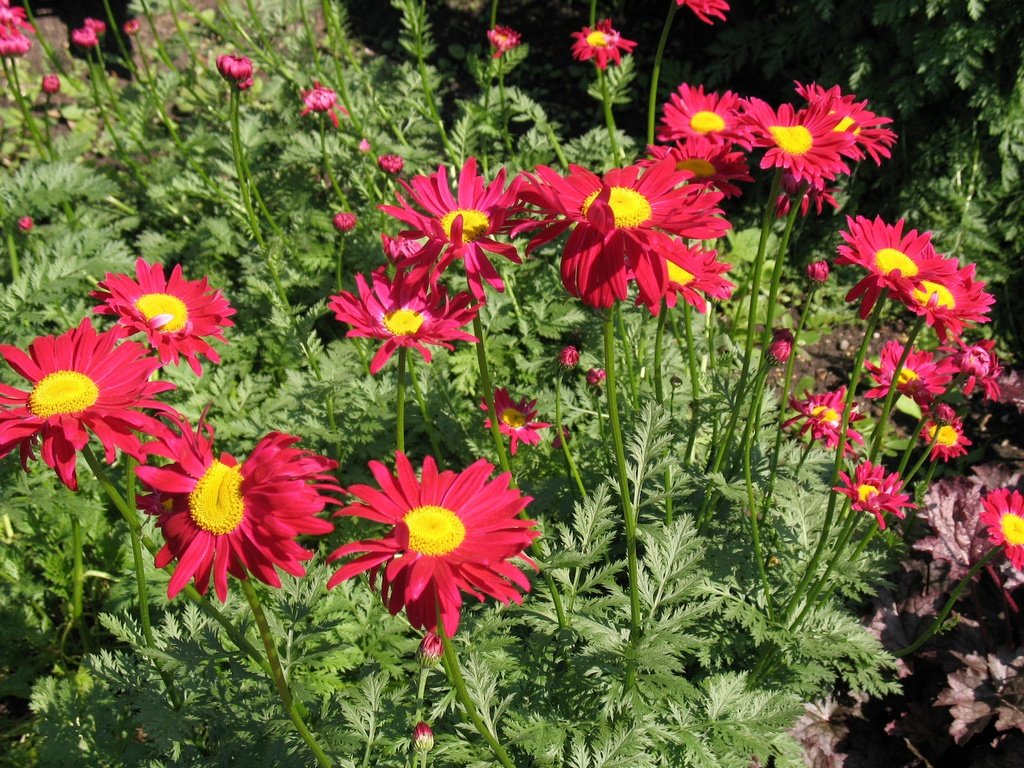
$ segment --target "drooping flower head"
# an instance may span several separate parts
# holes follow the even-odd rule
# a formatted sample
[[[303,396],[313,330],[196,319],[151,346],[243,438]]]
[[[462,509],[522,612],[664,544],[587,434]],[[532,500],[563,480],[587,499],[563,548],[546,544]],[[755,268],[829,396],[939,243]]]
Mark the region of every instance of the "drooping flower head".
[[[221,359],[207,339],[213,339],[227,343],[222,330],[235,324],[228,318],[236,313],[219,290],[210,288],[207,279],[187,280],[183,277],[181,265],[175,265],[169,277],[165,277],[163,266],[159,263],[151,264],[140,258],[136,263],[136,279],[123,274],[108,273],[91,296],[102,302],[93,312],[117,317],[117,331],[121,337],[143,332],[162,363],[178,364],[183,357],[198,377],[202,375],[200,354],[215,364]]]
[[[935,397],[944,393],[952,378],[955,369],[947,357],[936,361],[932,352],[918,350],[910,352],[900,371],[896,384],[897,391],[911,398],[921,406],[928,406]],[[865,366],[876,382],[876,386],[866,391],[863,395],[868,398],[882,398],[886,396],[892,384],[896,367],[906,350],[899,342],[890,340],[885,343],[881,349],[879,363],[866,362]]]
[[[340,127],[338,111],[348,117],[348,110],[337,104],[337,95],[335,91],[314,80],[314,88],[302,91],[304,106],[300,114],[303,117],[312,112],[323,114],[327,114],[335,128]]]
[[[948,462],[955,458],[967,454],[967,449],[972,443],[965,435],[962,421],[959,417],[954,416],[941,420],[929,420],[925,422],[920,434],[920,439],[927,445],[931,445],[930,461],[940,460],[944,462]]]
[[[858,102],[853,94],[844,95],[838,85],[825,89],[815,83],[803,84],[796,82],[796,91],[807,100],[809,104],[818,106],[829,114],[834,114],[840,118],[834,130],[850,133],[854,139],[855,159],[862,159],[865,152],[871,156],[876,165],[880,165],[882,159],[891,157],[890,147],[894,144],[897,138],[895,132],[883,126],[892,123],[891,118],[879,116],[868,109],[868,104],[866,100]]]
[[[666,158],[675,160],[677,170],[688,171],[693,174],[688,184],[708,186],[721,191],[726,198],[740,196],[743,191],[733,182],[740,181],[748,182],[753,181],[742,152],[732,150],[729,144],[716,142],[702,136],[694,136],[669,146],[655,145],[648,146],[648,153],[651,159],[638,161],[638,165],[652,165]]]
[[[369,465],[379,488],[357,484],[347,490],[360,501],[341,509],[337,515],[351,515],[394,526],[382,538],[349,543],[332,552],[329,562],[360,552],[360,556],[342,566],[330,579],[327,588],[369,570],[372,587],[380,576],[382,600],[393,615],[404,608],[412,626],[454,636],[459,626],[464,592],[483,600],[486,595],[505,603],[522,601],[520,591],[530,591],[529,579],[511,561],[518,559],[534,565],[523,552],[539,534],[533,521],[517,517],[532,499],[509,487],[511,476],[508,472],[490,480],[494,466],[482,458],[460,473],[447,470],[439,472],[433,458],[425,457],[419,480],[405,455],[397,452],[395,474],[378,461]]]
[[[500,58],[503,54],[516,48],[521,44],[521,36],[519,32],[507,26],[501,25],[496,25],[487,31],[487,37],[490,45],[493,49],[492,58],[496,59]]]
[[[527,253],[572,228],[562,254],[561,277],[567,291],[592,307],[606,308],[627,296],[628,279],[635,278],[639,290],[638,300],[656,314],[669,284],[667,261],[678,261],[680,245],[672,236],[708,240],[721,236],[730,226],[717,207],[723,195],[715,190],[685,185],[690,173],[677,171],[673,160],[667,159],[646,167],[635,165],[610,171],[602,177],[573,164],[567,178],[546,166],[539,166],[528,175],[519,196],[545,216],[543,220],[522,225],[521,229],[540,228],[527,247]]]
[[[609,63],[621,65],[621,57],[623,53],[631,53],[636,46],[636,42],[623,38],[617,30],[613,29],[611,20],[607,18],[597,23],[594,28],[585,25],[582,31],[571,33],[575,41],[572,47],[572,56],[579,61],[586,61],[593,60],[596,66],[602,70],[606,69]]]
[[[790,405],[799,414],[785,422],[782,426],[787,427],[804,418],[799,432],[801,436],[810,431],[813,440],[823,442],[827,448],[836,448],[839,444],[846,389],[844,385],[837,390],[806,396],[802,401],[791,396]],[[843,450],[844,455],[854,451],[853,443],[864,445],[863,437],[851,425],[865,418],[854,405],[850,412]]]
[[[886,524],[883,513],[889,513],[900,519],[905,518],[905,509],[912,509],[917,506],[910,502],[910,496],[902,491],[903,482],[897,472],[887,473],[883,466],[864,461],[856,466],[852,477],[841,471],[839,475],[844,484],[832,489],[852,500],[851,509],[858,511],[870,512],[875,515],[880,529],[885,530]]]
[[[517,401],[513,400],[506,388],[498,387],[494,393],[494,405],[498,420],[500,432],[510,438],[510,454],[515,455],[520,441],[527,444],[536,445],[540,443],[539,431],[552,425],[548,423],[534,421],[537,415],[536,400],[528,401],[525,397]],[[486,418],[484,424],[485,428],[490,428],[492,419]],[[481,410],[489,411],[486,399],[481,405]]]
[[[847,229],[839,233],[845,243],[839,246],[836,264],[860,266],[869,272],[847,294],[846,301],[851,302],[861,298],[859,315],[865,319],[883,291],[887,289],[894,298],[907,303],[922,279],[934,280],[950,273],[950,266],[945,259],[937,254],[932,246],[930,233],[913,230],[904,233],[905,220],[901,219],[894,225],[886,224],[879,216],[872,220],[862,216],[847,217]]]
[[[1024,497],[1019,491],[1002,488],[992,491],[981,499],[983,511],[978,519],[987,526],[990,540],[996,545],[1005,545],[1005,552],[1013,567],[1019,571],[1024,571]]]
[[[663,120],[658,128],[657,139],[663,142],[679,140],[704,139],[714,144],[730,146],[734,141],[744,144],[748,141],[749,129],[741,114],[741,98],[730,90],[723,93],[709,92],[705,93],[703,85],[693,86],[682,82],[663,106]]]
[[[77,327],[59,336],[41,336],[32,341],[27,352],[12,346],[0,345],[0,353],[15,372],[31,382],[31,390],[25,391],[0,383],[0,458],[18,447],[23,466],[33,457],[37,443],[43,460],[69,489],[77,490],[76,462],[78,453],[88,444],[90,432],[100,440],[108,463],[114,463],[117,449],[142,459],[137,431],[159,436],[167,431],[162,423],[140,410],[144,408],[166,409],[154,396],[175,386],[169,382],[148,380],[161,363],[149,356],[146,347],[133,341],[119,342],[119,335],[112,331],[97,334],[88,318]]]
[[[725,0],[676,0],[676,5],[680,7],[687,7],[703,22],[709,24],[714,24],[712,17],[725,21],[725,12],[729,11],[729,3]]]
[[[352,325],[346,336],[382,339],[384,343],[371,360],[370,373],[376,374],[400,346],[416,349],[427,363],[431,361],[431,352],[424,344],[441,346],[449,350],[453,348],[450,342],[460,340],[475,342],[477,337],[458,329],[473,321],[478,309],[477,305],[471,305],[472,297],[467,292],[460,292],[451,300],[442,285],[432,286],[421,281],[412,281],[406,272],[398,271],[393,281],[388,279],[383,266],[372,274],[369,285],[360,273],[355,276],[359,297],[345,291],[331,297],[328,305],[338,320]]]
[[[717,260],[716,251],[709,251],[696,247],[679,247],[674,250],[673,258],[666,260],[668,283],[665,299],[668,306],[674,307],[679,296],[699,312],[704,313],[707,309],[706,297],[722,300],[729,299],[737,286],[723,276],[733,265]]]
[[[11,8],[5,0],[0,5],[0,57],[9,58],[24,56],[31,48],[32,40],[24,34],[31,28],[26,19],[26,13],[24,9],[16,6]]]
[[[600,386],[606,379],[606,371],[601,368],[593,368],[588,370],[586,377],[586,381],[589,386],[596,388]]]
[[[429,278],[432,283],[455,259],[462,259],[469,284],[474,296],[482,302],[485,297],[483,285],[485,281],[496,290],[504,291],[504,283],[488,257],[488,253],[500,255],[516,263],[521,262],[515,246],[494,239],[508,233],[512,224],[510,218],[517,213],[517,181],[505,187],[505,168],[500,169],[493,182],[488,184],[482,176],[477,174],[477,161],[471,156],[460,170],[457,189],[454,196],[449,186],[447,169],[443,166],[430,176],[419,176],[401,184],[410,197],[409,202],[399,193],[395,193],[400,206],[380,206],[381,210],[407,224],[410,228],[399,233],[402,238],[414,240],[426,238],[421,248],[400,265],[412,268],[415,279]]]
[[[781,104],[777,111],[761,99],[749,98],[746,104],[744,119],[749,127],[752,145],[768,149],[760,165],[761,169],[778,168],[791,172],[795,182],[821,187],[841,174],[850,172],[844,158],[855,154],[853,136],[843,131],[834,131],[840,118],[819,107],[796,110],[789,104]]]
[[[921,279],[911,292],[905,303],[914,313],[925,318],[926,324],[934,330],[940,341],[945,342],[949,336],[960,336],[966,327],[974,324],[987,322],[990,309],[995,300],[992,295],[984,291],[985,282],[975,280],[975,267],[973,263],[959,269],[957,259],[942,259],[949,269],[943,273]]]
[[[994,351],[995,339],[984,340],[968,346],[961,338],[955,337],[955,347],[949,346],[942,348],[950,354],[948,360],[954,369],[965,377],[962,391],[965,396],[971,395],[977,384],[981,384],[985,397],[991,400],[998,400],[1000,395],[999,379],[1004,371]]]
[[[274,566],[299,578],[306,573],[302,563],[314,555],[295,541],[300,534],[329,534],[334,528],[329,521],[316,517],[330,503],[340,503],[329,493],[341,493],[331,473],[337,465],[334,461],[295,447],[300,438],[276,432],[263,436],[243,463],[225,452],[216,457],[213,448],[214,430],[202,420],[195,430],[180,420],[176,431],[145,447],[148,453],[172,460],[165,467],[148,464],[135,468],[139,478],[152,493],[138,498],[139,508],[156,517],[166,542],[154,559],[158,569],[177,559],[178,563],[168,585],[168,598],[174,598],[191,579],[200,593],[206,594],[212,574],[216,594],[222,602],[227,599],[227,573],[244,580],[250,574],[274,588],[282,585]]]

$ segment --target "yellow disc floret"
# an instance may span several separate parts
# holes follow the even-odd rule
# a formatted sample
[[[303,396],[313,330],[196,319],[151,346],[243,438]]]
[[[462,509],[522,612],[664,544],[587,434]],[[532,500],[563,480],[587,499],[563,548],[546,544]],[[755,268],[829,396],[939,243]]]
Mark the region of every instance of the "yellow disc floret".
[[[37,382],[29,396],[28,408],[36,417],[45,418],[60,414],[72,414],[81,412],[95,404],[99,395],[99,389],[95,382],[86,375],[76,371],[61,370],[50,373]]]
[[[183,329],[188,321],[188,311],[184,302],[178,297],[164,293],[150,293],[140,296],[135,302],[136,308],[143,314],[147,321],[159,320],[155,327],[164,332],[175,332]]]
[[[690,127],[697,132],[704,134],[711,132],[715,132],[724,130],[726,126],[725,120],[718,114],[712,111],[707,111],[703,110],[694,113],[690,120]]]
[[[1007,544],[1015,546],[1024,545],[1024,517],[1008,512],[1001,517],[1000,526]]]
[[[926,307],[930,306],[948,310],[956,307],[956,301],[954,295],[945,285],[927,280],[921,280],[921,286],[913,291],[913,298],[922,305]]]
[[[405,336],[415,334],[421,327],[425,319],[423,315],[417,311],[403,308],[390,311],[382,317],[382,323],[389,332],[397,336]]]
[[[866,502],[870,497],[879,493],[879,489],[875,486],[868,484],[862,484],[857,487],[857,495],[860,502]]]
[[[908,368],[902,368],[898,377],[898,386],[901,387],[907,386],[910,382],[918,380],[920,377],[916,372]]]
[[[465,540],[466,530],[461,519],[452,511],[443,507],[432,505],[414,507],[404,515],[403,520],[408,529],[409,540],[408,549],[427,556],[442,556],[456,549]]]
[[[882,273],[887,275],[892,272],[898,270],[905,277],[915,277],[919,272],[919,266],[903,252],[893,248],[886,247],[876,251],[874,258],[875,264]]]
[[[805,154],[813,147],[813,137],[809,130],[800,124],[795,126],[769,126],[768,130],[779,148],[788,154],[800,156]]]
[[[683,170],[692,172],[698,178],[706,178],[716,174],[716,167],[710,162],[701,158],[690,158],[679,162],[675,165],[677,170]]]
[[[688,285],[695,280],[695,276],[691,273],[671,261],[666,261],[669,282],[682,286]]]
[[[245,510],[244,498],[241,492],[242,477],[240,465],[228,466],[215,459],[189,494],[188,502],[191,519],[200,528],[216,535],[231,533],[241,524]]]
[[[487,232],[491,224],[489,217],[484,212],[474,209],[459,209],[446,214],[441,218],[441,223],[447,237],[451,237],[452,226],[456,217],[462,216],[462,243],[472,242]]]
[[[603,32],[596,30],[589,33],[586,37],[587,44],[593,47],[606,47],[608,44],[608,36]]]
[[[951,447],[957,445],[959,438],[959,432],[953,427],[949,425],[943,425],[941,426],[931,426],[928,433],[930,440],[944,447]]]
[[[526,425],[526,419],[522,412],[514,408],[508,407],[501,411],[500,418],[503,423],[512,428],[520,428]]]
[[[642,225],[651,218],[652,208],[647,198],[642,194],[632,189],[613,185],[610,189],[608,204],[612,210],[615,228],[622,228],[636,227]],[[592,203],[596,200],[601,190],[590,193],[583,203],[581,210],[583,216],[587,216]]]
[[[838,423],[840,420],[840,416],[838,412],[827,406],[815,406],[811,411],[811,416],[820,422],[829,423]]]

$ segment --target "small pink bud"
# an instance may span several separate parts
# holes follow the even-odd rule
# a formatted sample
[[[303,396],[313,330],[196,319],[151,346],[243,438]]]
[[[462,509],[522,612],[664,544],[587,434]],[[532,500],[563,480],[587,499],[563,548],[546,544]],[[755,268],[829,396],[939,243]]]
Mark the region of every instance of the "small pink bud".
[[[90,17],[84,19],[84,27],[95,31],[97,35],[102,35],[106,33],[107,26],[104,21]]]
[[[957,418],[955,410],[949,405],[945,403],[941,403],[934,407],[933,414],[933,418],[935,422],[941,425],[947,425],[953,423]]]
[[[434,667],[439,663],[443,655],[443,646],[441,638],[433,631],[428,631],[424,636],[417,651],[417,657],[421,665],[425,667]]]
[[[394,175],[400,174],[404,166],[404,161],[400,156],[392,154],[387,154],[379,157],[377,161],[380,169],[385,172]]]
[[[591,368],[586,375],[587,384],[593,387],[598,387],[606,378],[606,372],[604,369],[596,368]]]
[[[124,33],[129,36],[133,36],[137,35],[140,29],[140,22],[136,19],[129,19],[124,23],[122,28]]]
[[[77,29],[72,30],[70,35],[72,44],[82,48],[91,48],[99,46],[99,37],[96,30],[88,25],[89,19],[86,19],[87,26]]]
[[[216,59],[216,64],[219,74],[226,80],[235,84],[240,90],[244,90],[252,85],[253,63],[248,57],[229,54],[222,54]]]
[[[768,348],[768,359],[775,365],[780,365],[786,363],[792,354],[794,341],[793,335],[788,329],[781,328],[775,330],[773,337]]]
[[[570,369],[574,368],[578,365],[580,358],[580,354],[578,350],[575,346],[569,345],[562,349],[559,355],[559,364],[566,369]]]
[[[567,443],[569,442],[571,436],[568,427],[563,426],[561,430],[561,435],[556,434],[553,438],[551,444],[554,449],[559,450],[562,448],[563,441]]]
[[[413,738],[415,748],[418,752],[425,753],[430,751],[434,745],[434,735],[432,730],[429,725],[421,721],[415,726]]]
[[[807,265],[806,272],[806,276],[812,283],[821,284],[827,282],[830,274],[830,267],[828,261],[824,260],[820,260]]]
[[[356,227],[358,220],[356,213],[346,212],[339,212],[334,215],[332,220],[334,228],[341,233],[346,233],[352,230]]]
[[[61,88],[61,82],[59,76],[55,74],[47,74],[42,79],[41,89],[44,94],[49,95],[53,95],[59,92]]]
[[[22,233],[26,233],[30,232],[34,226],[34,219],[30,216],[23,216],[18,221],[18,226]]]
[[[371,148],[371,144],[366,138],[362,138],[359,143],[358,148],[361,153],[365,153],[369,152]]]

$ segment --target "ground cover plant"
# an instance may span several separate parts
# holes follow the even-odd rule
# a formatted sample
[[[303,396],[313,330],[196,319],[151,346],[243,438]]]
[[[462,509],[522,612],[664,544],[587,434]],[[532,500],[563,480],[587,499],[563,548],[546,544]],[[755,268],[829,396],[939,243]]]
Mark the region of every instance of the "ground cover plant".
[[[996,765],[1020,745],[1019,573],[1024,567],[1024,503],[1016,472],[968,469],[977,401],[1024,402],[983,327],[995,305],[983,266],[941,249],[924,216],[845,208],[826,241],[800,235],[846,201],[848,179],[861,165],[884,171],[900,127],[843,83],[797,82],[784,101],[665,78],[661,64],[672,30],[685,23],[713,35],[731,14],[725,0],[671,2],[660,36],[641,40],[592,2],[562,48],[537,50],[494,2],[476,48],[463,50],[459,70],[434,68],[438,43],[424,2],[395,0],[402,61],[376,56],[352,36],[343,3],[138,1],[122,25],[109,4],[69,33],[74,58],[43,33],[33,9],[0,1],[0,54],[5,76],[0,214],[4,229],[0,411],[3,759],[13,765],[287,765],[720,766],[844,764],[840,742],[862,707],[887,707],[890,735],[915,747],[888,746],[891,761],[928,760],[916,713],[928,705],[948,709],[949,748]],[[573,133],[516,81],[534,58],[584,64],[595,122]],[[834,386],[799,374],[807,342],[836,318],[856,332],[853,363]],[[908,683],[916,665],[948,674],[945,687]],[[619,129],[621,112],[643,113],[638,130]],[[654,50],[650,72],[638,71],[638,49]]]

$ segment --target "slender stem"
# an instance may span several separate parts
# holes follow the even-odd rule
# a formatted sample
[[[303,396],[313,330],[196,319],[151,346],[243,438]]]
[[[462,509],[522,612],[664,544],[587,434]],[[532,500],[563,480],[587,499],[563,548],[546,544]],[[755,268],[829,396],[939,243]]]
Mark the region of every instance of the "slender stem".
[[[41,157],[45,158],[47,154],[46,145],[36,125],[29,106],[26,101],[22,92],[17,72],[17,62],[10,61],[8,57],[0,57],[4,71],[13,91],[25,124],[28,128]]]
[[[301,716],[284,675],[275,643],[265,614],[250,579],[246,577],[238,580],[252,610],[266,653],[272,673],[272,678],[286,713],[292,721],[300,735],[313,753],[318,764],[323,767],[328,767],[334,764],[320,746],[316,739],[306,726]]]
[[[6,238],[12,282],[18,280],[20,275],[20,270],[18,254],[13,229],[9,227],[6,233]]]
[[[78,629],[85,654],[91,652],[92,645],[90,632],[84,618],[83,609],[84,572],[83,565],[83,539],[80,521],[76,515],[71,515],[72,548],[72,585],[71,618],[73,623]]]
[[[634,348],[630,341],[625,324],[620,304],[616,303],[613,309],[623,351],[631,400],[635,410],[638,406],[639,400],[639,387],[634,356]]]
[[[659,405],[664,403],[664,397],[662,367],[662,351],[664,332],[668,311],[666,302],[663,298],[661,305],[656,328],[654,354],[654,371],[653,375],[656,401]]]
[[[652,71],[648,106],[647,135],[647,141],[649,145],[654,143],[657,94],[662,60],[674,17],[679,7],[676,0],[669,0],[669,9],[658,44]]]
[[[556,382],[555,397],[555,413],[557,433],[562,452],[568,468],[580,494],[580,499],[585,499],[587,494],[571,452],[568,435],[563,428],[561,404],[561,393],[562,377],[560,373]]]
[[[437,106],[431,86],[423,49],[423,30],[418,22],[414,30],[416,50],[417,66],[426,103],[429,113],[438,131],[441,141],[450,160],[454,163],[458,163],[458,156],[450,142]],[[419,11],[422,15],[421,20],[426,20],[426,6],[425,2],[420,5]]]
[[[403,346],[398,349],[398,357],[396,385],[396,444],[398,452],[405,454],[405,381],[406,363],[408,348]]]
[[[324,166],[330,184],[341,205],[344,210],[351,210],[347,198],[337,183],[333,170],[326,144],[326,125],[323,119],[320,119],[320,142]]]
[[[898,391],[899,380],[900,374],[912,350],[913,345],[918,335],[924,326],[926,319],[923,315],[917,319],[911,330],[904,347],[903,353],[892,373],[892,380],[883,405],[881,414],[872,434],[871,449],[867,460],[874,462],[879,454],[888,425],[889,416]]]
[[[751,530],[753,553],[764,593],[766,612],[770,621],[774,621],[773,599],[766,571],[764,558],[761,547],[758,521],[759,511],[754,491],[752,472],[752,449],[756,433],[759,429],[759,417],[755,415],[748,416],[741,442],[743,450],[743,468]],[[767,374],[770,369],[766,359],[762,359],[754,386],[755,393],[763,389]],[[765,504],[764,509],[769,509]]]
[[[478,313],[473,320],[474,334],[479,340],[476,344],[478,366],[483,399],[487,403],[490,425],[490,430],[500,465],[503,471],[511,473],[511,468],[500,430],[499,422],[494,403],[494,389],[491,383],[488,367],[482,323]]]
[[[241,143],[239,117],[239,90],[232,85],[230,99],[231,140],[233,156],[244,206],[254,236],[262,249],[266,248],[258,218],[253,207],[248,177],[243,157],[243,152]]]
[[[560,164],[563,169],[568,168],[569,163],[556,134],[550,123],[545,120],[543,128],[548,138],[554,152]]]
[[[602,96],[602,101],[603,111],[613,154],[613,161],[615,165],[621,165],[624,161],[624,154],[619,144],[617,134],[617,129],[612,111],[611,96],[608,89],[604,71],[598,67],[597,72],[598,80]]]
[[[442,642],[443,650],[443,663],[449,679],[467,715],[478,732],[488,743],[499,763],[506,768],[516,768],[507,752],[497,738],[488,728],[481,718],[470,696],[461,672],[455,649],[443,629],[439,627],[438,635]]]

